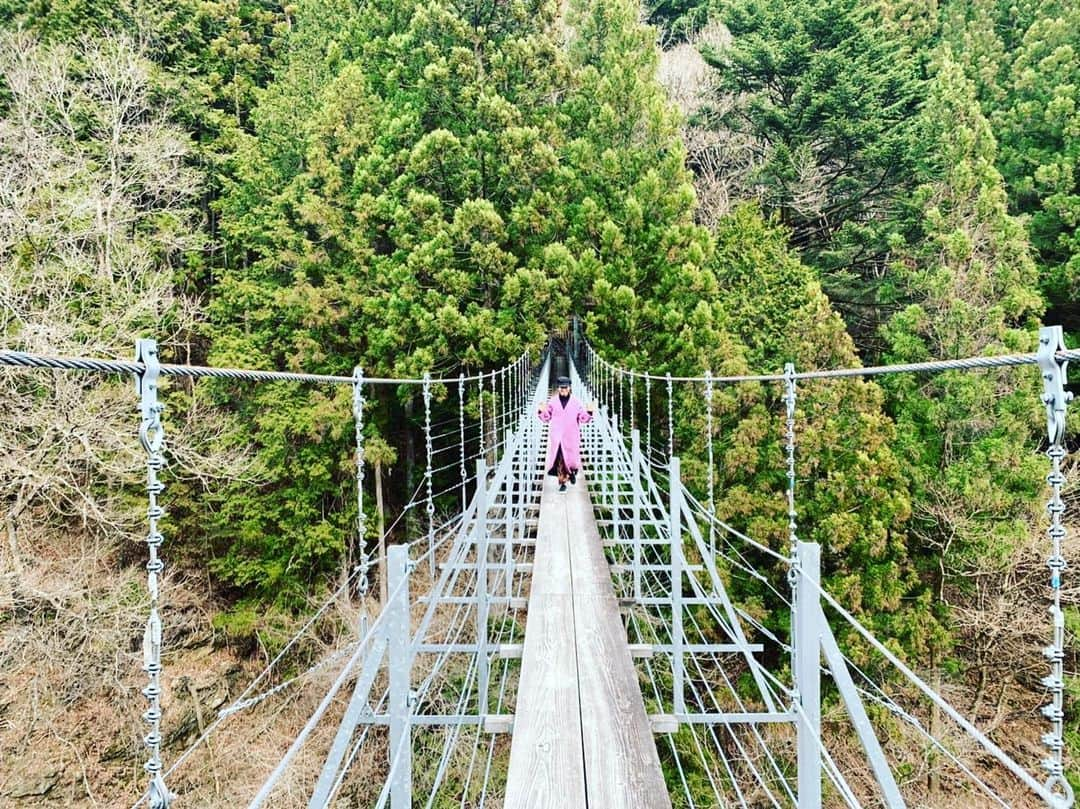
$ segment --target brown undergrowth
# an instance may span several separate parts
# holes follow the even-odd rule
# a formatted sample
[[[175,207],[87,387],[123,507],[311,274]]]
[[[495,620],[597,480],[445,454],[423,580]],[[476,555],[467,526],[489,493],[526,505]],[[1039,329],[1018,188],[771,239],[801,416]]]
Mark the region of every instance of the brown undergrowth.
[[[148,603],[142,568],[117,568],[116,555],[69,535],[61,541],[38,541],[26,550],[18,577],[9,567],[2,578],[0,633],[0,803],[12,806],[130,806],[145,786],[144,763],[141,641]],[[968,662],[964,672],[944,681],[943,696],[1032,772],[1043,754],[1040,736],[1047,728],[1037,710],[1047,699],[1037,681],[1046,671],[1039,650],[1047,642],[1042,539],[1035,536],[990,596],[956,605],[959,654]],[[164,760],[169,767],[266,666],[269,653],[256,645],[240,649],[214,629],[213,616],[220,607],[206,579],[174,575],[165,587]],[[247,804],[313,712],[341,666],[332,664],[256,705],[225,720],[168,782],[188,806],[223,807]],[[946,809],[999,805],[979,793],[970,776],[933,747],[911,723],[871,702],[868,706],[909,806]],[[883,689],[925,729],[936,723],[941,743],[1012,807],[1038,806],[1031,794],[948,719],[933,719],[929,703],[912,687],[895,681]],[[335,603],[318,628],[253,693],[261,693],[352,643],[362,609],[373,618],[379,606],[373,601]],[[350,692],[345,688],[273,793],[274,807],[304,807]],[[828,749],[861,801],[874,806],[875,787],[843,706],[828,700],[824,720]],[[384,782],[388,754],[385,729],[376,729],[357,756],[335,806],[372,806]],[[480,799],[477,779],[465,786],[468,768],[485,767],[492,737],[465,730],[448,765],[447,790],[470,790],[469,806]],[[416,734],[415,784],[429,783],[441,752],[444,731]],[[500,805],[499,768],[505,767],[510,737],[498,737],[491,750],[497,775],[487,805]],[[778,756],[794,750],[791,730],[773,727],[766,732]],[[428,639],[444,638],[454,621],[452,612],[438,613]],[[452,687],[434,691],[433,711],[454,711]],[[443,680],[451,684],[467,676],[463,658],[450,663]],[[502,710],[512,712],[514,674]],[[843,806],[839,795],[827,793],[826,806]],[[425,677],[424,658],[417,659],[415,680]],[[413,624],[418,625],[424,605],[414,603]],[[1073,536],[1067,554],[1080,551]]]

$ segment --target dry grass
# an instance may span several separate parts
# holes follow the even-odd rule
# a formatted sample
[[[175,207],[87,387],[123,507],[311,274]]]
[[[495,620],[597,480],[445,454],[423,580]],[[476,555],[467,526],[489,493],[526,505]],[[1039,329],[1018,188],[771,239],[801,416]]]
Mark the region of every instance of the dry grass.
[[[145,784],[142,709],[141,638],[147,603],[142,569],[118,569],[104,541],[92,542],[73,536],[32,542],[19,581],[6,570],[0,641],[0,751],[0,793],[6,806],[130,806]],[[970,627],[993,624],[994,667],[984,679],[974,668],[968,681],[946,683],[943,695],[1023,764],[1034,770],[1043,751],[1038,736],[1047,729],[1036,711],[1044,698],[1033,681],[1046,672],[1037,649],[1046,643],[1044,541],[1036,534],[999,587],[1004,599],[989,598],[958,611],[966,643],[983,643]],[[265,666],[264,658],[239,656],[212,628],[213,604],[205,582],[173,579],[165,587],[164,759],[170,765]],[[339,668],[332,665],[293,687],[227,720],[168,783],[192,807],[242,806],[253,797],[320,701]],[[974,790],[969,777],[931,750],[920,733],[896,717],[876,716],[886,729],[883,743],[910,806],[955,809],[997,805]],[[274,807],[304,807],[350,693],[346,687],[274,792]],[[1033,806],[1029,793],[949,721],[941,721],[942,742],[1014,807]],[[360,752],[338,797],[337,806],[371,806],[386,776],[386,730],[377,729]],[[829,749],[858,796],[872,806],[875,789],[862,752],[841,706],[824,717]],[[374,616],[377,604],[337,603],[305,650],[303,660],[316,660],[350,643],[362,607]],[[478,761],[472,759],[476,730],[464,730],[452,758],[446,790],[464,790],[467,769],[485,765],[491,736],[480,738]],[[444,731],[417,732],[414,777],[418,789],[429,782],[442,747]],[[889,686],[890,696],[929,728],[930,705],[913,690]],[[498,806],[510,738],[494,739],[495,779],[487,805]],[[787,756],[794,748],[791,728],[769,727],[763,730],[775,751]],[[453,624],[454,610],[444,609],[436,614],[427,640],[447,639]],[[453,685],[437,688],[431,711],[454,710]],[[450,685],[465,674],[465,657],[450,662],[442,682]],[[1080,539],[1072,531],[1067,555],[1080,553]],[[938,792],[928,791],[931,768],[938,770]],[[515,677],[512,671],[505,704],[512,707]],[[418,626],[423,606],[414,603],[413,625]],[[280,682],[290,672],[279,672],[265,686]],[[416,661],[417,679],[424,675],[424,659]],[[834,794],[826,805],[842,805]]]

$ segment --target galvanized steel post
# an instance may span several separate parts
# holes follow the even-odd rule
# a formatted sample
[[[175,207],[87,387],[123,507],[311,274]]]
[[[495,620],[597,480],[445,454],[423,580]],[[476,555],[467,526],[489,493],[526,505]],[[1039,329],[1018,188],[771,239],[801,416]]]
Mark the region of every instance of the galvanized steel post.
[[[682,583],[684,565],[681,533],[682,523],[682,503],[680,458],[672,455],[669,462],[670,507],[669,520],[672,615],[672,636],[671,640],[673,652],[672,664],[674,713],[678,716],[686,714],[684,687],[685,671],[685,662],[683,658],[684,641]]]
[[[389,680],[388,702],[391,779],[391,809],[412,809],[412,763],[411,725],[412,701],[411,691],[412,645],[410,621],[408,576],[410,571],[407,545],[393,545],[388,550],[388,588],[392,596],[387,607],[387,632]]]
[[[478,679],[478,714],[482,719],[488,711],[489,672],[488,647],[488,625],[489,603],[488,576],[488,536],[487,515],[488,511],[487,464],[482,456],[477,462],[476,513],[474,527],[474,544],[476,551],[477,579],[477,603],[476,620]]]
[[[796,549],[796,574],[798,578],[798,600],[795,604],[795,616],[794,634],[797,639],[794,657],[794,675],[796,694],[801,710],[797,723],[798,789],[798,809],[820,809],[822,799],[821,776],[821,707],[820,703],[821,613],[819,593],[820,567],[820,548],[818,544],[798,541]]]
[[[520,488],[521,482],[520,477],[514,474],[514,457],[510,457],[508,461],[504,456],[504,462],[508,462],[510,467],[505,479],[505,486],[503,513],[505,595],[508,600],[511,596],[512,585],[514,574],[513,538],[515,521],[514,510],[516,494],[516,488]],[[514,452],[517,444],[513,441],[514,435],[513,431],[507,430],[504,437],[505,445],[504,454]]]
[[[631,434],[632,439],[631,452],[632,516],[633,566],[632,564],[633,592],[635,602],[640,602],[642,595],[641,588],[642,542],[642,501],[643,495],[641,483],[641,437],[640,430],[634,429]]]
[[[354,424],[356,477],[357,521],[357,540],[360,556],[357,592],[361,598],[367,597],[368,589],[369,562],[366,545],[366,520],[363,501],[364,463],[364,438],[363,415],[364,406],[363,385],[364,374],[361,366],[355,366],[353,376],[353,396],[352,401]],[[366,628],[362,626],[361,633]],[[348,574],[353,574],[351,569]]]

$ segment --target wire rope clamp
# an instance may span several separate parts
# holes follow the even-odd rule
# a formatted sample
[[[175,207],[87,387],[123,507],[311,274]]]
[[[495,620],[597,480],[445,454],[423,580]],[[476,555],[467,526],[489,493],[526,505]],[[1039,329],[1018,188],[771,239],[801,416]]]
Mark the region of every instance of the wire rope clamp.
[[[1040,328],[1039,345],[1037,359],[1044,385],[1042,400],[1047,409],[1047,429],[1048,439],[1051,446],[1059,445],[1064,439],[1068,403],[1073,399],[1072,393],[1065,391],[1068,360],[1058,361],[1057,353],[1066,349],[1061,325]]]
[[[166,787],[162,774],[159,771],[152,774],[148,795],[148,804],[151,809],[168,809],[177,796]]]

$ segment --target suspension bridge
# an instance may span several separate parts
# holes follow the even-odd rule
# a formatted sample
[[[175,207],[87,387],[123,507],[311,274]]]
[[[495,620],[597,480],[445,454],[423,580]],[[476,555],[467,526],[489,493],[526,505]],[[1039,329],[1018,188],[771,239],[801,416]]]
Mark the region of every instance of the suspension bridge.
[[[139,341],[134,362],[0,352],[0,366],[131,375],[140,403],[140,439],[146,454],[150,607],[143,647],[148,788],[133,806],[181,805],[168,784],[222,723],[319,671],[337,672],[317,707],[248,805],[275,806],[283,778],[324,722],[338,723],[319,772],[310,774],[309,808],[335,805],[356,761],[376,749],[384,759],[374,807],[732,807],[910,806],[908,789],[883,722],[906,728],[899,738],[933,751],[984,805],[1072,807],[1075,799],[1065,774],[1064,715],[1065,637],[1061,595],[1065,528],[1064,477],[1067,366],[1080,352],[1066,350],[1060,328],[1044,328],[1037,353],[882,367],[782,373],[743,377],[670,377],[620,368],[598,356],[575,323],[534,362],[528,353],[496,372],[450,378],[390,379],[242,370],[162,364],[153,340]],[[798,538],[796,413],[800,380],[1029,366],[1041,374],[1049,466],[1049,646],[1033,652],[1046,657],[1044,758],[1018,762],[941,696],[821,585],[821,548]],[[269,686],[274,667],[339,594],[333,595],[257,678],[170,764],[162,752],[162,622],[169,619],[161,597],[166,429],[158,385],[166,375],[352,386],[357,449],[356,490],[360,537],[364,537],[364,396],[375,385],[419,385],[424,404],[425,474],[403,512],[419,517],[407,542],[389,547],[385,562],[386,596],[377,615],[363,615],[353,643],[297,677]],[[714,509],[712,404],[715,386],[747,382],[782,384],[786,423],[788,548],[779,551],[721,521]],[[571,375],[577,397],[600,402],[594,419],[583,428],[584,473],[568,492],[558,492],[542,466],[546,426],[535,416],[555,371]],[[708,496],[702,501],[684,484],[675,443],[673,389],[676,384],[698,385],[707,404]],[[841,626],[887,663],[907,690],[949,717],[953,737],[938,738],[921,722],[908,699],[895,697],[842,650],[832,627]],[[830,682],[866,764],[857,771],[842,765],[823,732],[823,690]],[[787,634],[771,630],[759,612],[731,595],[733,579],[753,582],[788,612]],[[458,421],[431,422],[434,391],[458,395]],[[436,520],[435,502],[459,489],[461,511],[447,521]],[[371,562],[365,556],[343,587],[367,591]],[[653,385],[666,392],[667,412],[653,414]],[[759,571],[761,559],[785,572],[777,580]],[[478,423],[465,418],[468,398],[478,403]],[[456,469],[459,480],[441,492],[433,489]],[[424,767],[413,767],[422,747]]]

